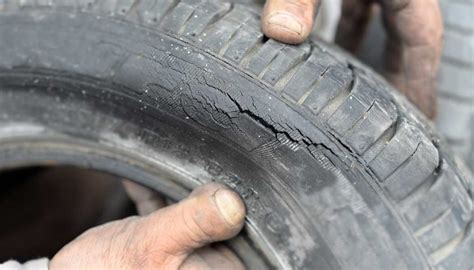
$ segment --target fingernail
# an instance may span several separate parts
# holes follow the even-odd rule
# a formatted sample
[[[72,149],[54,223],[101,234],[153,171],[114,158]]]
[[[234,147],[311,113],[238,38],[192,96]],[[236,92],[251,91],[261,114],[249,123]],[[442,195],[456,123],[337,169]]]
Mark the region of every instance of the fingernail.
[[[237,194],[229,190],[222,189],[215,192],[215,200],[219,210],[221,214],[229,225],[234,226],[240,225],[243,221],[245,216],[245,207],[242,201]]]
[[[277,13],[270,15],[269,19],[267,21],[268,24],[278,25],[298,34],[299,35],[301,35],[303,31],[303,26],[292,14],[286,13],[277,12]]]

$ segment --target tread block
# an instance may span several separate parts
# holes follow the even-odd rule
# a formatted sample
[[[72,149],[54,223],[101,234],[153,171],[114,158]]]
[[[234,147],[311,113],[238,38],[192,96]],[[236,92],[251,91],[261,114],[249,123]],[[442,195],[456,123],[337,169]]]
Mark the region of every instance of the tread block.
[[[243,28],[244,29],[239,29],[235,35],[235,38],[231,40],[224,54],[225,58],[239,64],[242,60],[257,43],[262,42],[260,41],[263,37],[263,34],[259,31],[255,31],[251,29]]]
[[[209,25],[217,18],[223,16],[227,11],[231,9],[232,5],[229,3],[222,3],[218,5],[206,1],[202,3],[202,4],[195,8],[195,10],[193,14],[186,23],[186,24],[182,32],[184,36],[192,39],[196,37],[202,33],[206,28]]]
[[[398,114],[395,105],[381,96],[377,95],[375,91],[362,79],[356,78],[351,93],[328,120],[329,126],[351,146],[356,152],[360,154],[366,151],[379,137],[383,135],[388,128],[395,123]]]
[[[318,82],[313,85],[306,99],[304,100],[303,105],[314,113],[319,114],[323,108],[327,106],[338,96],[342,93],[347,91],[353,80],[351,73],[349,71],[345,71],[339,68],[339,66],[334,66],[336,67],[331,68],[322,76]]]
[[[157,25],[163,18],[166,14],[166,12],[170,10],[175,4],[176,0],[159,0],[157,1],[142,1],[137,7],[137,11],[142,21],[143,21],[147,24],[152,25]]]
[[[250,60],[245,67],[247,70],[258,76],[260,75],[262,71],[266,69],[266,68],[278,54],[282,51],[284,47],[288,46],[270,39],[262,45],[254,55],[252,55]]]
[[[393,107],[389,107],[389,111],[387,113],[387,107],[383,108],[376,100],[360,122],[355,125],[346,135],[347,141],[349,144],[357,153],[362,154],[374,144],[384,133],[388,129],[396,122],[397,116],[397,112],[393,110]]]
[[[296,72],[285,86],[283,92],[287,96],[291,98],[296,102],[300,100],[306,93],[313,91],[315,85],[328,70],[335,62],[330,62],[322,61],[324,58],[320,52],[314,49],[313,50],[309,58],[297,68]]]
[[[291,46],[284,47],[281,54],[277,55],[265,70],[263,74],[262,79],[272,85],[274,85],[293,67],[302,61],[309,54],[310,50],[309,44],[304,44],[296,48]],[[318,74],[313,73],[313,76],[318,76]]]
[[[166,14],[161,24],[163,30],[174,33],[179,33],[181,28],[185,25],[187,21],[193,14],[195,10],[195,7],[181,1],[180,3],[169,12],[171,13]]]
[[[296,71],[285,86],[282,92],[296,102],[302,97],[309,91],[311,91],[311,87],[320,79],[319,75],[325,71],[327,67],[315,64],[311,62],[307,61],[299,66]]]
[[[382,182],[406,160],[414,153],[420,140],[420,135],[418,130],[414,128],[404,120],[402,120],[395,135],[387,144],[385,148],[383,148],[379,154],[375,156],[373,160],[369,161],[369,166],[379,179]]]
[[[404,216],[410,226],[413,230],[417,230],[436,219],[451,208],[460,210],[452,210],[456,212],[461,211],[465,217],[470,216],[469,211],[472,211],[472,202],[469,196],[459,178],[450,167],[443,163],[441,171],[434,183],[426,192],[411,200],[404,208]]]
[[[364,100],[361,100],[354,95],[352,93],[336,111],[327,121],[329,125],[339,136],[344,137],[347,131],[351,129],[357,121],[358,121],[364,116],[371,106],[371,104],[367,104]],[[356,79],[356,85],[358,84]]]
[[[414,153],[405,160],[383,183],[384,187],[393,198],[398,201],[404,198],[409,194],[417,187],[426,180],[429,175],[433,174],[439,163],[439,159],[437,150],[431,142],[424,140],[419,142]]]
[[[223,20],[221,23],[213,25],[205,31],[203,33],[200,37],[199,43],[202,39],[203,46],[215,53],[219,53],[227,44],[232,38],[234,34],[240,27],[240,25],[230,22]]]
[[[233,4],[231,8],[227,14],[219,20],[223,20],[231,22],[238,24],[241,24],[247,21],[250,22],[255,22],[259,20],[254,14],[249,13],[249,10],[244,6],[236,4]],[[219,6],[223,3],[219,0],[217,0]],[[260,29],[256,29],[252,28],[255,30],[259,30]]]

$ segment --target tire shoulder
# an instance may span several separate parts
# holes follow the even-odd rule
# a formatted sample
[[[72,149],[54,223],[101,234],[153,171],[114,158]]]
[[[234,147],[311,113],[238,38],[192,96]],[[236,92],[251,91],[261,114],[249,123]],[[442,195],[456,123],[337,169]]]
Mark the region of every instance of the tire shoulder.
[[[451,206],[451,212],[462,211],[472,214],[472,195],[462,183],[458,193],[450,193],[450,189],[442,189],[437,192],[421,192],[428,186],[438,183],[457,182],[458,176],[453,179],[444,176],[449,170],[456,174],[456,170],[450,163],[443,163],[437,146],[432,142],[435,138],[418,123],[419,121],[404,111],[405,105],[399,103],[388,92],[388,87],[372,82],[373,77],[357,67],[320,44],[308,43],[298,47],[286,45],[271,41],[258,34],[259,30],[255,14],[241,5],[229,5],[223,8],[218,1],[176,1],[158,0],[156,1],[140,1],[136,6],[134,1],[124,1],[119,4],[95,6],[92,1],[77,1],[74,8],[96,11],[124,19],[136,17],[138,21],[149,27],[157,27],[191,42],[240,69],[257,80],[261,81],[289,104],[291,108],[310,118],[319,119],[336,139],[348,149],[354,157],[368,167],[395,206],[401,214],[406,214],[401,209],[401,202],[410,201],[413,208],[426,209],[425,203],[441,196],[447,203],[454,199],[464,202]],[[433,232],[432,237],[416,237],[429,257],[443,246],[438,245],[432,252],[430,243],[438,239]],[[472,234],[472,221],[466,222],[463,216],[449,216],[441,223],[452,222],[467,224],[462,230],[467,235]],[[425,227],[434,222],[425,216],[434,214],[428,210],[420,210],[418,226]],[[21,1],[23,8],[36,5],[36,1]],[[319,76],[309,79],[310,71],[319,71]],[[451,254],[455,257],[455,249],[443,257],[449,260]],[[457,234],[444,243],[450,243],[460,235]],[[167,7],[165,12],[153,14],[163,7]],[[443,263],[438,258],[435,263]],[[294,87],[301,84],[306,87]],[[7,1],[8,5],[15,1]],[[459,246],[465,243],[460,241]]]

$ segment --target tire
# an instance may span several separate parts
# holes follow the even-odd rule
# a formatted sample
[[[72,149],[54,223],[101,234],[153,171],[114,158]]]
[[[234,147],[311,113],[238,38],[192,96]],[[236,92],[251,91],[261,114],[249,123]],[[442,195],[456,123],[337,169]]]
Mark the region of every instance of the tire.
[[[463,159],[470,171],[474,173],[474,80],[472,75],[474,71],[474,22],[471,17],[474,11],[474,2],[470,0],[439,0],[444,22],[444,44],[440,68],[437,79],[438,107],[438,113],[436,124],[438,130],[446,140],[449,147],[456,155]],[[385,32],[380,14],[379,13],[369,25],[367,36],[358,54],[359,59],[377,71],[383,71],[383,53],[385,45]]]
[[[20,1],[6,0],[1,7],[0,18],[0,168],[6,168],[39,164],[68,164],[110,172],[150,186],[174,199],[183,198],[191,188],[208,181],[223,182],[239,192],[246,202],[248,213],[245,231],[232,245],[250,269],[278,268],[287,269],[469,269],[473,266],[474,240],[472,225],[472,179],[455,164],[429,123],[403,98],[391,89],[385,81],[336,48],[318,41],[312,41],[297,47],[281,44],[263,37],[259,29],[258,12],[245,6],[217,1],[176,0],[136,1]]]
[[[465,160],[467,166],[474,172],[474,62],[474,22],[471,17],[474,11],[474,2],[469,0],[459,1],[451,1],[441,0],[440,3],[443,14],[445,30],[443,55],[438,80],[439,106],[439,117],[437,120],[437,125],[440,131],[446,138],[450,147],[461,157]]]

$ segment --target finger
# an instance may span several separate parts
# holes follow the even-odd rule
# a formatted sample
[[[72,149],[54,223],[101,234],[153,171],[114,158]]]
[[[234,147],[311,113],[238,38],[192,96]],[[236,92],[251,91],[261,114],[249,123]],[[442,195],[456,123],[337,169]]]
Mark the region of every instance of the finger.
[[[308,37],[312,30],[315,12],[319,3],[319,0],[267,0],[262,15],[262,28],[264,33],[270,38],[283,42],[291,44],[298,44],[303,42]]]
[[[166,206],[167,204],[164,198],[162,197],[156,192],[150,189],[130,181],[124,180],[122,183],[127,193],[131,200],[135,203],[138,213],[143,216],[151,214],[153,212]]]
[[[199,249],[189,256],[183,263],[180,268],[181,270],[200,269],[218,269],[241,270],[246,269],[241,261],[231,250],[226,247],[222,245],[219,245],[215,247],[206,247]]]
[[[160,250],[166,254],[183,255],[189,254],[195,249],[202,247],[207,244],[232,238],[242,229],[245,216],[245,207],[243,202],[237,194],[221,184],[208,184],[198,188],[186,199],[176,204],[163,209],[147,217],[144,222],[144,229],[150,237],[143,237],[153,242],[147,244],[151,246],[159,246]],[[163,236],[165,235],[171,241],[164,241]]]
[[[355,52],[358,48],[362,41],[372,14],[372,9],[373,5],[371,0],[344,0],[342,7],[342,14],[339,23],[336,36],[336,43],[345,49],[351,52]]]
[[[385,0],[382,3],[384,14],[384,19],[388,34],[388,40],[386,48],[385,61],[385,67],[388,79],[397,87],[430,118],[434,118],[436,114],[436,104],[435,79],[439,64],[441,53],[443,28],[441,15],[438,0]]]

